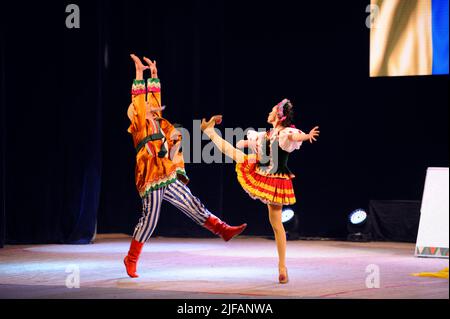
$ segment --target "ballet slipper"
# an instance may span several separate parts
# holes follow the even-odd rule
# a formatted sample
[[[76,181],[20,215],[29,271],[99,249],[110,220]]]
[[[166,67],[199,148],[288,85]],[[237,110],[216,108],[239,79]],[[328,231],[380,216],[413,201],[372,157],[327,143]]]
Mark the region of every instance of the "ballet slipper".
[[[279,283],[282,284],[287,284],[289,282],[288,271],[287,267],[282,267],[284,268],[279,268]]]

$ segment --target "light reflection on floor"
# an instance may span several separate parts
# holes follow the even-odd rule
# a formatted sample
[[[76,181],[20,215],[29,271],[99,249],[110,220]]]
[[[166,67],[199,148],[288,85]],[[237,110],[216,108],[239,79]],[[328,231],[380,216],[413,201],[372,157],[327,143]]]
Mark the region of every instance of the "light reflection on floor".
[[[448,280],[412,277],[411,273],[425,271],[437,271],[448,266],[448,259],[430,259],[413,257],[414,245],[402,243],[357,243],[322,241],[288,241],[288,264],[290,280],[289,285],[278,285],[277,280],[277,262],[275,242],[269,239],[244,237],[225,243],[219,239],[154,238],[146,245],[138,267],[140,278],[132,279],[126,276],[122,260],[129,248],[129,238],[105,239],[99,238],[93,245],[79,246],[52,245],[40,246],[10,246],[0,250],[0,298],[18,297],[32,298],[36,297],[55,298],[61,294],[68,298],[99,298],[113,294],[119,298],[132,296],[139,297],[139,293],[150,293],[151,298],[174,296],[194,297],[200,293],[209,296],[221,294],[236,296],[251,296],[309,298],[331,297],[348,298],[448,298]],[[366,288],[367,266],[373,264],[380,268],[381,289],[370,289]],[[82,289],[78,292],[65,290],[65,282],[70,271],[70,266],[78,267]]]

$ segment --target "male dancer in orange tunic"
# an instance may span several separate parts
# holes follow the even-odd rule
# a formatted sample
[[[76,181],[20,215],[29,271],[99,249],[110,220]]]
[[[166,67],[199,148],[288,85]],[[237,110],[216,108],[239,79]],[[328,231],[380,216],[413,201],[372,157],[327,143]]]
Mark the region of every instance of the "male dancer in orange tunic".
[[[135,175],[136,185],[143,202],[143,210],[142,217],[136,227],[128,254],[124,260],[128,275],[133,278],[138,277],[136,270],[138,260],[144,244],[152,235],[158,222],[162,201],[165,200],[172,204],[183,212],[195,222],[227,241],[243,232],[247,225],[230,226],[209,212],[198,198],[193,196],[186,184],[188,180],[184,168],[184,163],[179,149],[181,144],[181,135],[171,123],[162,117],[161,96],[161,88],[157,73],[156,62],[145,58],[146,67],[137,56],[131,55],[136,67],[136,76],[132,88],[132,103],[128,110],[128,116],[131,122],[128,132],[132,135],[137,154]],[[144,71],[150,69],[151,75],[146,88],[143,76]]]

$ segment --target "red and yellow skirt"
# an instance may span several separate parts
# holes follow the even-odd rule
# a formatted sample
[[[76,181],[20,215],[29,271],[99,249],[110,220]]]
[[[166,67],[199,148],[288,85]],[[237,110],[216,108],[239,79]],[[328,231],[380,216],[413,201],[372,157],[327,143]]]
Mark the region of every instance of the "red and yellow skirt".
[[[291,178],[288,176],[268,176],[262,175],[257,172],[258,163],[257,163],[255,155],[249,155],[251,156],[246,156],[245,161],[236,165],[236,171],[238,180],[243,189],[249,194],[251,198],[261,200],[264,204],[287,205],[292,205],[296,203],[295,195]]]

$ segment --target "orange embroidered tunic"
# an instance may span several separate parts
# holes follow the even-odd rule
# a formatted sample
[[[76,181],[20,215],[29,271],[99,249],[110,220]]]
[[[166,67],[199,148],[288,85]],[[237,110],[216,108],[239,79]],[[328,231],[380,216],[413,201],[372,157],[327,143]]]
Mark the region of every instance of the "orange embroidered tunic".
[[[181,133],[167,120],[162,117],[162,111],[152,112],[151,109],[161,109],[161,87],[159,79],[148,79],[147,89],[144,80],[134,80],[132,87],[132,101],[133,111],[130,116],[131,124],[128,131],[132,136],[134,145],[137,153],[136,157],[135,178],[136,186],[141,198],[146,197],[150,192],[166,186],[174,182],[178,179],[187,184],[188,180],[184,167],[183,155],[179,150],[181,146]]]

